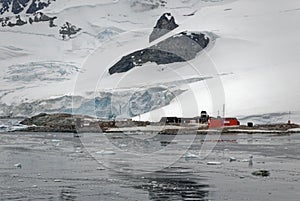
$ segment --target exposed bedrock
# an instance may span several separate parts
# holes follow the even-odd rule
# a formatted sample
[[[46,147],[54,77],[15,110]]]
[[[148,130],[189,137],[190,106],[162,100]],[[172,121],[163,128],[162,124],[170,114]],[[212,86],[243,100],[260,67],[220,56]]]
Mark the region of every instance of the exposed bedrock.
[[[137,66],[141,66],[148,62],[154,62],[159,65],[162,64],[171,64],[171,63],[188,61],[195,58],[199,52],[206,48],[210,40],[206,34],[202,33],[191,32],[185,31],[168,38],[151,47],[139,50],[122,57],[120,61],[113,65],[109,70],[110,74],[126,72]]]

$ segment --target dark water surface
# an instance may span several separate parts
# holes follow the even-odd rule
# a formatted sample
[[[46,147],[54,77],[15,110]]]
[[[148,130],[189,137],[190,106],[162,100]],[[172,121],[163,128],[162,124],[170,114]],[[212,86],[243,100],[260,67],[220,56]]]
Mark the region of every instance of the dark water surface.
[[[245,196],[254,196],[261,193],[255,200],[278,200],[283,198],[296,199],[299,194],[296,190],[290,189],[289,185],[296,188],[299,183],[298,179],[300,174],[298,170],[300,155],[299,143],[300,139],[298,135],[281,136],[259,135],[223,135],[217,142],[211,154],[204,159],[200,157],[199,152],[205,141],[205,136],[200,135],[195,138],[157,135],[144,134],[136,135],[110,134],[99,138],[92,134],[81,134],[80,138],[74,138],[73,134],[61,133],[0,133],[0,200],[163,200],[232,200],[248,200],[241,197],[243,193],[235,194],[230,191],[237,189],[253,188],[255,192],[245,191]],[[254,188],[258,179],[251,176],[251,171],[246,160],[250,154],[254,155],[255,167],[263,167],[273,171],[270,176],[279,175],[263,181],[273,184],[265,192]],[[281,184],[285,185],[289,194],[279,197],[274,195],[277,187]],[[207,166],[207,161],[219,161],[223,163],[219,166]],[[233,155],[239,162],[229,163],[228,158]],[[152,157],[146,154],[160,153]],[[135,154],[127,155],[128,151]],[[22,167],[15,167],[19,163]],[[273,164],[277,165],[274,170]],[[193,139],[192,144],[189,139]]]

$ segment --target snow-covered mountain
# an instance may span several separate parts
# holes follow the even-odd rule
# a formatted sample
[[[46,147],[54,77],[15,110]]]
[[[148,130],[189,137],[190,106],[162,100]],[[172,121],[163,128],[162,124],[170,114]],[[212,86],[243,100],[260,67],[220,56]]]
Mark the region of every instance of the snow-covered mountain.
[[[107,0],[100,1],[90,0],[3,0],[0,3],[0,19],[2,26],[0,30],[0,64],[1,68],[0,81],[0,115],[32,115],[42,112],[74,112],[106,118],[118,117],[122,118],[133,117],[146,120],[159,120],[161,116],[198,116],[201,110],[206,110],[213,115],[217,115],[226,103],[226,116],[239,116],[245,121],[252,120],[246,117],[252,115],[257,122],[287,121],[289,110],[293,117],[299,121],[298,117],[300,93],[297,89],[298,84],[299,44],[300,40],[298,36],[300,31],[298,24],[300,3],[296,0],[284,1],[263,0],[259,1],[245,0]],[[151,57],[147,56],[146,63],[139,59],[127,58],[138,65],[126,72],[110,74],[109,69],[131,53],[148,48],[160,49],[159,45],[181,33],[199,33],[209,40],[209,44],[197,52],[195,57],[186,59],[180,62],[168,62],[162,63],[152,62]],[[178,25],[149,41],[153,28],[164,13],[170,13]],[[180,56],[180,49],[181,45],[176,48],[175,54]],[[163,50],[174,53],[174,48]]]

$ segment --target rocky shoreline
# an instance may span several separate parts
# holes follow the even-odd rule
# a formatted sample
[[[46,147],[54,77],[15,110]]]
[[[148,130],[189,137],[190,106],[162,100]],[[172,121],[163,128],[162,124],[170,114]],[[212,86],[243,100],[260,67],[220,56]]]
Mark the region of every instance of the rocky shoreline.
[[[72,133],[95,132],[105,132],[109,129],[112,128],[135,127],[144,127],[150,124],[150,122],[128,121],[107,121],[97,119],[93,117],[80,115],[76,115],[61,113],[57,113],[51,114],[41,113],[41,114],[34,116],[30,118],[26,118],[19,123],[28,127],[19,130],[17,131],[28,132],[63,132]]]
[[[17,131],[28,132],[46,132],[79,133],[123,133],[151,133],[155,132],[159,134],[166,135],[191,134],[197,134],[204,135],[212,133],[218,133],[227,134],[231,133],[264,134],[277,134],[281,135],[293,133],[300,133],[300,126],[296,124],[279,124],[257,125],[250,127],[242,125],[241,126],[217,128],[216,129],[210,128],[206,125],[192,124],[165,124],[158,122],[149,122],[126,120],[120,121],[110,120],[112,121],[100,120],[89,116],[66,114],[62,113],[50,114],[42,113],[30,118],[26,118],[19,124],[27,126]]]

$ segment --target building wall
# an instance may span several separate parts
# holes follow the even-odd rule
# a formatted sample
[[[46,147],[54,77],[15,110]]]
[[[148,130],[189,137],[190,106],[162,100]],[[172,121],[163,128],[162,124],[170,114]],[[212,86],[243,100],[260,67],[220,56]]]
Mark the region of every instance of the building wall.
[[[220,118],[210,118],[208,124],[209,128],[220,128],[226,126],[224,127],[229,126],[237,126],[239,125],[239,121],[235,118],[224,118],[226,119]]]

